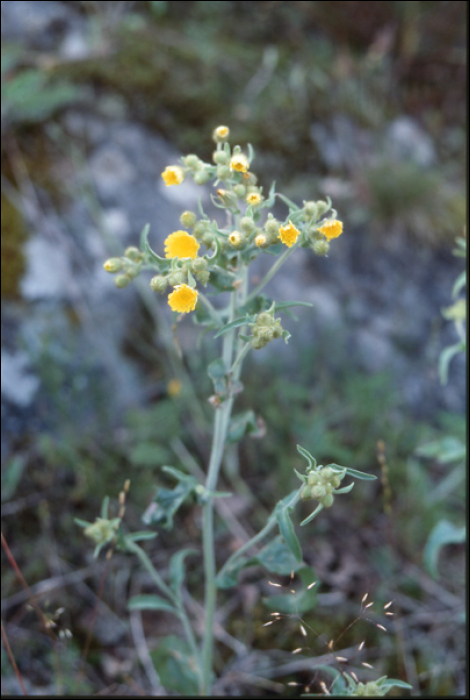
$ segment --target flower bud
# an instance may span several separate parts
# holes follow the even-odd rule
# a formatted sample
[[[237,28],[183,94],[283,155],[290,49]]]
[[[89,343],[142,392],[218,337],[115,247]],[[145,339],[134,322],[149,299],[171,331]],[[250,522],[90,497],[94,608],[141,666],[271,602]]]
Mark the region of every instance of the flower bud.
[[[218,150],[213,153],[213,160],[215,164],[223,166],[228,164],[230,159],[230,156],[222,150]]]
[[[198,170],[194,175],[194,182],[199,185],[202,185],[208,182],[209,178],[209,175],[206,170]]]
[[[334,474],[333,470],[329,467],[325,467],[321,470],[320,475],[320,479],[324,484],[330,482]]]
[[[207,270],[208,266],[208,261],[203,258],[195,258],[192,262],[191,266],[193,271],[195,272],[199,272]]]
[[[270,242],[267,236],[263,234],[259,234],[255,237],[254,241],[255,245],[259,248],[265,248],[269,246]]]
[[[300,496],[302,500],[306,500],[311,499],[311,492],[310,487],[308,484],[304,484],[304,485],[301,490]]]
[[[242,247],[245,241],[245,236],[241,233],[240,232],[235,230],[229,235],[228,239],[230,243],[234,248],[238,248]]]
[[[118,518],[111,521],[107,519],[97,518],[95,522],[84,529],[84,534],[95,542],[95,544],[105,544],[113,539],[119,522]]]
[[[152,278],[150,282],[150,286],[153,291],[161,293],[165,292],[168,284],[167,280],[164,276],[158,275]]]
[[[124,288],[128,286],[129,285],[131,281],[131,277],[126,273],[127,274],[122,274],[117,276],[114,281],[117,288]]]
[[[217,143],[222,143],[228,140],[230,133],[230,129],[226,126],[222,125],[214,129],[212,136],[214,141]]]
[[[219,197],[222,204],[228,208],[235,208],[237,205],[237,197],[235,193],[231,191],[220,188],[216,191]]]
[[[324,499],[327,496],[325,488],[321,485],[317,485],[312,488],[312,497],[317,499],[318,500]]]
[[[176,271],[171,273],[168,275],[168,282],[170,286],[175,287],[184,283],[185,283],[186,279],[184,273],[180,271]]]
[[[111,258],[106,260],[103,266],[106,271],[110,273],[115,273],[121,271],[123,267],[123,263],[121,258]]]
[[[138,248],[134,246],[131,246],[125,249],[124,255],[130,259],[137,262],[141,260],[142,256],[141,252]]]
[[[231,176],[231,171],[229,166],[227,165],[219,165],[216,171],[216,175],[219,180],[228,180]]]
[[[195,224],[192,234],[197,240],[201,240],[203,236],[207,231],[207,226],[208,226],[207,222],[203,221],[200,221]]]
[[[330,208],[330,207],[327,202],[320,200],[315,203],[317,208],[317,218],[321,218]]]
[[[237,196],[237,197],[241,198],[245,197],[246,193],[246,189],[244,185],[240,184],[234,186],[234,191]]]
[[[195,213],[191,211],[185,211],[180,215],[180,220],[181,224],[187,228],[191,228],[194,227],[197,221],[197,217]]]
[[[257,326],[270,325],[273,323],[273,316],[268,312],[261,312],[258,316],[256,322]]]
[[[240,223],[240,227],[244,232],[248,234],[252,233],[255,229],[256,225],[252,217],[245,216],[241,219]]]
[[[200,160],[198,156],[194,154],[189,154],[183,159],[186,166],[192,169],[196,168],[199,164]]]
[[[320,256],[325,256],[329,253],[330,246],[329,242],[326,240],[316,240],[312,245],[311,247],[315,254],[319,255]]]
[[[318,208],[317,203],[312,201],[307,201],[309,202],[304,202],[304,221],[316,220],[318,217]]]
[[[331,507],[334,501],[334,497],[331,493],[327,493],[321,500],[322,505],[326,508],[327,508]]]
[[[313,471],[308,474],[307,480],[308,478],[308,485],[311,487],[317,485],[319,480],[319,476],[318,472],[314,471]]]
[[[210,248],[212,246],[214,239],[213,235],[207,232],[202,237],[202,241],[206,247]]]

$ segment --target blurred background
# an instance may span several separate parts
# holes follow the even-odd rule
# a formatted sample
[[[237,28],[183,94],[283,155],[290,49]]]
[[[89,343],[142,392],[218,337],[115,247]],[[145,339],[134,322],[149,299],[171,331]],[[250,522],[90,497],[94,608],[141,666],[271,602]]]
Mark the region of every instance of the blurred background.
[[[466,646],[464,610],[465,355],[452,357],[447,384],[439,382],[439,355],[459,340],[451,311],[453,287],[466,262],[453,254],[455,239],[466,235],[466,81],[467,2],[256,2],[2,2],[1,222],[2,384],[2,532],[16,562],[57,638],[52,644],[4,550],[2,554],[2,618],[9,643],[29,694],[149,694],[161,691],[150,663],[162,635],[179,631],[165,614],[126,611],[128,595],[151,591],[148,578],[132,558],[116,551],[106,571],[73,517],[93,521],[108,494],[115,514],[124,479],[131,478],[125,522],[135,531],[159,484],[173,486],[159,467],[191,468],[191,454],[202,467],[207,462],[212,411],[206,366],[217,354],[188,316],[178,327],[179,356],[165,299],[152,293],[144,276],[122,291],[103,270],[103,260],[134,244],[148,221],[153,249],[162,251],[164,238],[178,227],[181,210],[196,208],[199,195],[211,213],[209,192],[190,183],[166,189],[159,173],[189,151],[211,161],[213,128],[228,124],[234,143],[255,148],[254,169],[267,192],[271,183],[296,202],[330,196],[346,231],[325,259],[298,250],[269,291],[281,301],[296,299],[314,304],[283,324],[293,333],[288,346],[272,344],[247,360],[237,409],[253,408],[267,428],[262,440],[247,438],[227,455],[222,490],[234,490],[229,510],[249,535],[257,531],[275,502],[298,485],[294,472],[305,467],[295,448],[298,442],[318,457],[378,475],[375,483],[362,482],[300,533],[305,556],[320,581],[315,604],[304,616],[311,628],[308,653],[289,655],[301,642],[295,618],[266,628],[272,591],[262,568],[246,569],[237,588],[221,592],[221,623],[227,631],[218,641],[219,692],[228,695],[298,696],[300,688],[283,685],[294,681],[318,691],[318,682],[329,678],[313,668],[333,638],[338,650],[367,643],[358,665],[361,681],[387,674],[413,684],[412,696],[464,695]],[[183,546],[198,546],[200,509],[185,504],[173,532],[162,530],[146,549],[163,573],[172,553]],[[351,626],[366,592],[378,611],[392,598],[395,617],[386,619],[388,634],[364,619]],[[188,564],[191,613],[200,620],[201,584],[197,556]],[[232,522],[218,526],[221,560],[242,542]],[[2,692],[22,692],[2,644]],[[182,689],[170,672],[170,691]],[[88,654],[81,674],[77,671],[85,648]]]

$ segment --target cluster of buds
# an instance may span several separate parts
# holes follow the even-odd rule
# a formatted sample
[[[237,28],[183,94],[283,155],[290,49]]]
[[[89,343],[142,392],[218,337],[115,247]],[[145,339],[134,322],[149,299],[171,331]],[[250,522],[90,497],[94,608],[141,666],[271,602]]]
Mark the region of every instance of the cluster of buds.
[[[84,535],[93,540],[96,545],[104,545],[110,543],[114,538],[120,523],[120,518],[108,519],[97,517],[94,523],[88,525],[84,530]]]
[[[374,681],[370,681],[366,683],[358,682],[354,689],[350,694],[351,696],[358,697],[378,697],[385,696],[389,690],[388,686],[383,686]]]
[[[106,271],[112,274],[116,274],[115,283],[118,288],[126,288],[130,283],[140,272],[144,259],[144,255],[139,249],[134,246],[130,246],[124,251],[124,256],[111,258],[105,261],[103,266]]]
[[[346,473],[346,469],[336,469],[329,465],[324,467],[320,465],[308,471],[305,477],[305,482],[301,492],[301,497],[303,500],[316,499],[323,507],[327,508],[331,507],[334,501],[334,495]]]
[[[260,313],[257,317],[255,322],[250,324],[252,328],[251,345],[253,349],[260,349],[266,346],[271,341],[278,338],[283,337],[286,343],[290,333],[282,328],[280,319],[274,319],[274,303],[270,309]]]

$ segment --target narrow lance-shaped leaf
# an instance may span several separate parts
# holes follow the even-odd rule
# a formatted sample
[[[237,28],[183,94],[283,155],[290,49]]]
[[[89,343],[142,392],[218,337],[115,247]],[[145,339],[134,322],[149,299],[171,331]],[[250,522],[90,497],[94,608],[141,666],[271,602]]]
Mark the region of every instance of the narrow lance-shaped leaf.
[[[170,584],[173,591],[178,594],[184,580],[185,572],[184,559],[191,554],[198,554],[198,551],[192,548],[186,548],[181,550],[171,557],[169,568]]]
[[[305,519],[300,523],[301,528],[302,527],[306,525],[312,521],[318,514],[322,509],[323,511],[323,505],[320,503],[314,511]]]
[[[246,315],[238,318],[233,321],[225,325],[215,334],[214,338],[216,338],[227,332],[228,330],[242,326],[255,321],[255,316]]]
[[[275,514],[279,527],[281,533],[287,545],[294,556],[298,561],[302,561],[302,552],[301,547],[295,532],[293,524],[290,517],[290,511],[292,510],[292,506],[286,505],[282,501],[277,504],[275,510]]]
[[[315,468],[317,467],[317,463],[315,458],[304,448],[299,445],[297,445],[297,450],[302,456],[306,458],[309,464],[309,468]]]
[[[158,595],[152,594],[146,595],[142,594],[130,598],[126,607],[130,610],[149,610],[170,612],[177,615],[176,609],[167,601]]]

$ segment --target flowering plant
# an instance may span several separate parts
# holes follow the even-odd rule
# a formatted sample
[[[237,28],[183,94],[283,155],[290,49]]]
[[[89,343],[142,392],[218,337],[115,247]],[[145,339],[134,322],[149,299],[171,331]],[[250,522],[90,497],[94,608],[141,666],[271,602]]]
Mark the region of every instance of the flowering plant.
[[[215,558],[214,511],[216,500],[227,495],[216,491],[226,446],[257,430],[253,411],[231,416],[236,394],[241,391],[240,377],[244,359],[251,350],[258,350],[281,338],[287,343],[290,333],[283,328],[280,315],[288,308],[298,305],[309,306],[303,302],[272,300],[260,292],[297,248],[305,248],[320,256],[328,254],[331,240],[343,234],[343,226],[329,200],[305,201],[301,207],[276,191],[274,183],[265,195],[252,168],[253,150],[229,145],[229,127],[220,126],[212,133],[216,146],[211,164],[192,154],[182,158],[180,164],[168,166],[161,175],[166,186],[177,186],[190,177],[200,186],[213,180],[216,192],[211,195],[213,204],[225,213],[225,225],[210,219],[200,203],[198,212],[184,211],[179,218],[182,228],[167,235],[162,256],[150,246],[148,224],[141,233],[140,248],[129,247],[122,257],[106,260],[104,269],[115,275],[116,287],[126,287],[140,272],[153,271],[149,286],[157,293],[166,295],[176,323],[191,313],[195,321],[212,331],[214,339],[222,338],[221,356],[209,365],[208,373],[215,390],[210,400],[214,414],[211,453],[206,473],[202,479],[169,466],[161,468],[175,479],[174,489],[158,489],[153,502],[144,515],[144,522],[171,529],[176,512],[186,500],[193,498],[202,510],[202,548],[204,572],[204,628],[199,640],[190,619],[183,597],[186,557],[199,552],[185,549],[172,556],[169,565],[169,581],[165,581],[137,542],[156,533],[127,533],[122,524],[123,508],[118,518],[107,522],[107,503],[96,523],[79,522],[95,543],[97,554],[103,545],[115,544],[123,550],[135,554],[150,574],[160,595],[134,597],[129,604],[130,608],[161,610],[174,614],[181,621],[185,643],[173,637],[160,645],[157,669],[162,683],[171,689],[181,689],[165,671],[165,648],[177,649],[177,664],[185,681],[183,691],[210,695],[214,680],[214,626],[218,588],[235,587],[241,569],[256,563],[277,574],[303,573],[306,606],[311,603],[310,590],[314,584],[314,571],[303,562],[302,551],[293,523],[293,510],[300,501],[313,499],[317,505],[300,526],[308,525],[323,509],[333,506],[335,495],[349,493],[354,483],[339,487],[346,477],[369,480],[375,476],[335,464],[319,465],[309,452],[298,445],[298,451],[308,461],[305,473],[296,473],[302,485],[277,503],[262,530],[239,547],[217,571]],[[273,255],[277,258],[259,283],[251,289],[248,268],[260,255]],[[270,211],[278,200],[288,207],[284,220],[278,221]],[[205,290],[210,286],[213,295],[229,296],[225,306],[214,306]],[[270,540],[254,557],[244,555],[270,536]]]

